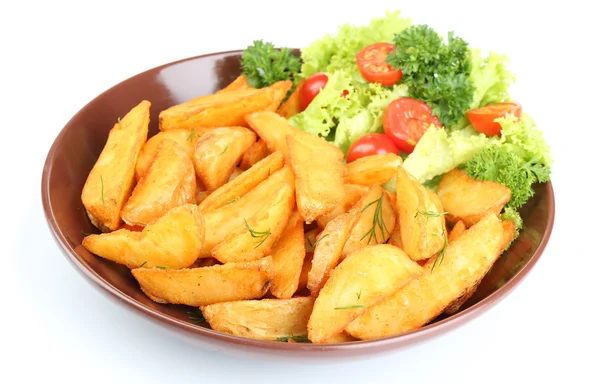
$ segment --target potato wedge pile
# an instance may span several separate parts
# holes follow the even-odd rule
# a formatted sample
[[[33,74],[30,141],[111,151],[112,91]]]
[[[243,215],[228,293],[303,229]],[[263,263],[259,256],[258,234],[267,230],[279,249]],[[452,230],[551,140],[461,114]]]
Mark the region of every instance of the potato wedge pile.
[[[224,89],[159,111],[159,133],[148,138],[151,103],[143,100],[113,126],[104,147],[83,188],[81,198],[90,221],[102,233],[84,236],[83,247],[100,257],[127,266],[147,297],[158,303],[191,306],[201,311],[207,324],[216,331],[253,339],[286,342],[343,343],[399,335],[430,323],[442,314],[458,313],[515,235],[514,223],[499,219],[499,213],[510,198],[510,190],[499,184],[472,180],[460,169],[446,173],[435,192],[424,187],[402,167],[402,158],[393,154],[368,156],[346,165],[343,152],[320,137],[293,128],[286,119],[299,111],[298,90],[282,103],[292,84],[285,80],[261,89],[253,89],[242,75]],[[381,186],[396,178],[396,191],[391,193]]]

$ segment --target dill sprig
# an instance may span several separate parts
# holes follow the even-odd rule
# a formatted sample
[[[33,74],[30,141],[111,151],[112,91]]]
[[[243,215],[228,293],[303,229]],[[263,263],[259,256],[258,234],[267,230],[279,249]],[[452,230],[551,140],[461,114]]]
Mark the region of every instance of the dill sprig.
[[[144,267],[147,263],[147,261],[145,261],[138,267],[140,268]]]
[[[362,209],[361,214],[372,205],[376,205],[375,208],[372,225],[371,229],[364,234],[360,239],[361,241],[368,236],[367,244],[370,244],[372,239],[374,239],[376,244],[380,243],[379,242],[377,236],[377,228],[378,226],[381,234],[381,243],[385,242],[386,231],[388,235],[390,233],[385,224],[383,216],[383,202],[384,195],[383,191],[380,198],[371,202],[366,206]]]
[[[219,155],[220,156],[226,152],[228,150],[229,146],[228,144]]]
[[[102,204],[104,205],[105,202],[104,197],[104,186],[103,177],[104,176],[100,175],[101,185],[101,194]]]
[[[186,139],[186,141],[191,142],[192,142],[194,137],[195,137],[195,128],[192,128],[189,135]]]
[[[314,249],[315,247],[316,249],[317,244],[322,240],[328,236],[329,236],[329,234],[325,234],[321,236],[310,246]],[[311,240],[307,239],[309,242],[310,244],[310,241]]]
[[[232,203],[238,200],[241,197],[237,196],[239,197],[236,197],[232,199],[225,203],[225,205],[231,204]]]
[[[442,235],[444,239],[444,243],[440,251],[435,255],[436,259],[433,264],[431,269],[432,273],[433,271],[437,266],[441,264],[444,258],[445,254],[448,244],[448,239],[447,234],[444,227],[443,229],[442,227]]]
[[[367,308],[363,305],[350,305],[352,306],[336,307],[333,309],[337,310],[356,309],[359,308]]]
[[[278,337],[276,340],[280,342],[287,342],[290,340],[301,343],[311,343],[307,336],[303,335],[290,335],[292,336],[288,336]]]
[[[244,222],[246,227],[250,233],[250,235],[254,238],[260,239],[259,240],[254,248],[255,249],[262,245],[265,241],[271,234],[270,230],[264,231],[257,231],[251,228],[247,222],[247,221],[244,217]]]
[[[169,270],[170,268],[165,266],[161,266],[157,265],[158,266],[154,266],[158,269],[165,270]]]
[[[439,217],[448,213],[449,212],[443,212],[439,213],[434,211],[428,210],[430,211],[423,211],[417,210],[417,211],[414,216],[415,219],[419,214],[420,214],[426,217]]]
[[[198,325],[204,323],[206,320],[203,314],[200,310],[201,309],[196,309],[194,310],[186,311],[189,317],[189,320],[193,323]]]

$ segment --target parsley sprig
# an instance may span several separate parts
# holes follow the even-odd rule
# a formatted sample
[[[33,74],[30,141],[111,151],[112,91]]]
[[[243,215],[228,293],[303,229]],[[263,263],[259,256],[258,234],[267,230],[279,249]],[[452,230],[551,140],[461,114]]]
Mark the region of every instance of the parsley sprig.
[[[300,58],[292,54],[291,49],[287,48],[276,49],[272,43],[259,40],[255,40],[252,45],[247,47],[242,54],[241,63],[243,73],[248,80],[248,84],[255,88],[261,88],[269,86],[278,81],[294,79],[296,74],[300,72],[301,64]]]

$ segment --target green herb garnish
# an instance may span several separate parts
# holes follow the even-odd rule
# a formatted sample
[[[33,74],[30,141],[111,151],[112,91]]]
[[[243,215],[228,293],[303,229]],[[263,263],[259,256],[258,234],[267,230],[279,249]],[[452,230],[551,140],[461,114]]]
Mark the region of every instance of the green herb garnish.
[[[198,325],[204,323],[206,320],[202,313],[199,309],[195,309],[195,310],[186,311],[189,317],[189,320],[193,323]]]
[[[158,269],[164,270],[168,270],[171,268],[164,266],[154,266]]]
[[[447,212],[437,213],[439,212],[431,211],[423,211],[417,210],[417,211],[414,216],[415,219],[420,213],[422,216],[429,217],[439,217],[443,215],[447,214]]]
[[[229,146],[228,144],[224,149],[219,155],[220,156],[226,152],[228,150]]]
[[[226,205],[230,204],[238,200],[240,197],[236,197],[227,202],[224,204]]]
[[[356,292],[357,298],[357,300],[361,300],[360,299],[362,292],[362,288],[357,294]]]
[[[147,263],[147,261],[145,261],[138,267],[140,268],[144,267]]]
[[[190,133],[186,139],[186,141],[191,142],[192,142],[194,137],[195,137],[195,128],[192,128],[190,132]]]
[[[368,236],[368,240],[367,244],[370,244],[373,238],[376,244],[380,243],[379,242],[377,236],[377,228],[378,226],[381,234],[381,243],[385,242],[386,231],[389,236],[390,233],[385,224],[383,216],[383,199],[384,195],[383,191],[380,198],[371,202],[366,206],[362,209],[361,213],[363,212],[371,206],[375,204],[376,205],[373,217],[373,221],[371,229],[364,234],[361,238],[361,241]]]
[[[445,230],[443,227],[441,236],[442,235],[444,239],[444,243],[441,250],[435,255],[437,257],[432,266],[431,271],[432,271],[432,273],[435,268],[436,267],[442,263],[448,244],[448,238]]]
[[[367,308],[363,305],[350,305],[352,306],[336,307],[333,309],[337,310],[356,309],[359,308]]]
[[[270,230],[264,231],[257,231],[251,228],[247,222],[245,218],[244,217],[244,222],[246,227],[250,233],[253,238],[255,238],[259,239],[256,246],[253,248],[255,249],[262,245],[265,241],[271,234]]]
[[[305,343],[311,343],[307,336],[301,335],[291,335],[293,336],[288,336],[278,337],[276,340],[280,342],[288,342],[288,340],[292,340],[296,342]]]
[[[329,234],[325,234],[321,236],[313,243],[315,244],[311,244],[311,247],[316,248],[316,246],[320,241],[328,236],[329,236]],[[308,239],[306,240],[309,240],[309,244],[310,242],[310,240]]]
[[[102,203],[104,206],[105,201],[104,200],[104,184],[102,175],[100,175],[101,183],[101,195]]]
[[[80,234],[85,237],[86,237],[92,234],[93,233],[89,233],[81,231],[80,230]]]
[[[247,77],[249,85],[255,88],[261,88],[269,86],[278,81],[287,80],[296,80],[295,75],[300,72],[301,62],[300,58],[292,53],[291,49],[287,48],[276,49],[272,43],[259,40],[255,40],[252,45],[247,47],[242,54],[241,65],[243,74]]]

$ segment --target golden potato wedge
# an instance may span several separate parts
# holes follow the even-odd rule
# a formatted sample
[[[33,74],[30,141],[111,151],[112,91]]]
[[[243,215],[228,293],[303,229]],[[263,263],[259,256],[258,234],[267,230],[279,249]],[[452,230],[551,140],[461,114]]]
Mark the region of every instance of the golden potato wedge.
[[[200,257],[206,257],[211,256],[211,250],[217,245],[223,241],[227,235],[245,228],[244,218],[251,217],[264,208],[268,198],[277,190],[285,184],[293,188],[294,184],[294,177],[293,173],[289,167],[283,167],[240,198],[235,199],[215,210],[211,210],[204,213],[206,225],[205,239]]]
[[[270,256],[251,262],[235,263],[230,263],[199,268],[172,270],[174,269],[142,268],[133,269],[132,273],[140,285],[143,292],[152,300],[159,303],[183,304],[196,307],[223,302],[256,299],[261,298],[267,291],[273,276],[272,260]]]
[[[181,145],[182,149],[192,158],[197,140],[200,136],[210,130],[210,128],[199,128],[194,130],[178,129],[159,133],[149,138],[142,148],[137,159],[135,172],[136,174],[136,180],[139,181],[148,169],[157,151],[159,144],[166,140],[171,140],[176,142]]]
[[[462,307],[471,297],[474,294],[482,280],[485,275],[480,278],[480,280],[471,287],[466,290],[460,297],[453,302],[445,309],[444,313],[448,315],[452,315],[460,311]],[[515,234],[516,226],[514,222],[510,220],[502,220],[503,234],[503,238],[500,247],[500,255],[511,242]]]
[[[379,185],[373,185],[365,196],[357,203],[360,211],[359,220],[353,228],[344,246],[342,253],[342,259],[346,255],[358,249],[368,245],[382,244],[387,242],[396,224],[396,216],[394,207],[391,203],[389,197]]]
[[[162,216],[171,209],[177,206],[188,203],[196,204],[196,177],[192,160],[179,144],[170,140],[163,140],[158,147],[155,157],[148,170],[135,187],[129,199],[123,207],[121,214],[122,220],[129,225],[144,226]]]
[[[306,231],[304,235],[305,239],[305,246],[306,252],[314,252],[314,251],[318,236],[321,232],[322,230],[319,228],[313,228],[313,229]]]
[[[308,320],[313,309],[314,299],[310,297],[297,297],[286,299],[269,299],[236,301],[212,304],[201,307],[201,311],[212,329],[228,334],[260,340],[286,341],[292,336],[306,336]]]
[[[292,81],[281,81],[262,89],[244,88],[202,96],[174,106],[160,112],[159,117],[159,127],[162,132],[173,129],[189,129],[203,127],[247,126],[244,116],[255,111],[267,110],[272,111],[276,110],[292,85]]]
[[[348,212],[337,217],[329,222],[316,241],[312,263],[310,271],[308,275],[307,287],[310,291],[312,296],[317,296],[328,279],[331,272],[338,264],[342,256],[342,251],[347,240],[352,230],[360,218],[360,212],[359,207],[354,207]]]
[[[321,343],[343,331],[345,327],[362,314],[369,308],[395,293],[423,272],[423,268],[413,261],[399,248],[385,244],[363,247],[352,253],[333,270],[330,277],[316,299],[313,310],[308,323],[308,337],[314,343]]]
[[[481,181],[473,179],[463,170],[455,169],[445,174],[437,188],[438,195],[444,210],[448,212],[447,216],[448,222],[455,223],[459,220],[463,221],[467,228],[473,225],[490,212],[499,215],[504,206],[511,198],[511,190],[502,184],[489,181]]]
[[[305,81],[304,79],[299,82],[294,90],[286,101],[281,104],[277,111],[278,114],[287,119],[298,113],[302,112],[302,107],[300,99],[300,94]]]
[[[273,259],[274,275],[270,288],[270,292],[276,297],[282,299],[287,299],[292,297],[297,291],[300,277],[304,262],[306,253],[305,248],[304,228],[302,219],[297,210],[294,210],[288,221],[284,230],[273,247],[271,255]]]
[[[268,150],[272,152],[279,151],[283,154],[286,159],[288,155],[288,147],[285,136],[298,134],[299,130],[290,125],[288,120],[274,112],[266,111],[259,111],[247,115],[245,119],[250,127],[266,144]]]
[[[402,165],[402,158],[396,154],[390,153],[385,154],[380,154],[362,157],[346,165],[346,174],[344,178],[345,183],[369,186],[374,184],[381,185],[387,183],[392,177],[396,175],[397,168]]]
[[[226,236],[224,240],[211,251],[213,257],[223,263],[249,261],[256,260],[271,253],[273,244],[279,239],[294,209],[294,196],[293,189],[283,182],[280,187],[269,195],[262,206],[256,214],[244,220],[245,227]]]
[[[242,89],[249,89],[253,88],[249,86],[247,77],[244,75],[240,75],[224,88],[220,90],[219,90],[215,93],[219,93],[231,91]]]
[[[193,161],[196,173],[208,191],[213,191],[226,183],[240,160],[244,152],[256,139],[255,133],[246,128],[240,127],[224,127],[222,128],[215,128],[199,138],[194,151]]]
[[[274,173],[283,167],[284,163],[284,156],[279,152],[275,152],[257,163],[238,177],[222,186],[214,191],[199,204],[201,211],[206,212],[217,209],[236,199],[238,199],[247,193],[253,188]]]
[[[365,194],[369,192],[369,187],[364,186],[360,185],[350,184],[344,184],[344,196],[342,200],[338,206],[337,206],[330,212],[321,216],[317,219],[317,223],[320,228],[325,228],[328,222],[332,220],[336,217],[346,212],[354,206]]]
[[[319,137],[307,133],[302,135],[295,134],[287,136],[288,150],[288,156],[287,160],[295,174],[296,180],[296,202],[300,213],[306,223],[311,223],[319,217],[330,212],[340,204],[344,197],[344,188],[342,178],[345,171],[342,163],[343,155],[342,151]]]
[[[414,260],[421,260],[428,259],[441,250],[446,240],[444,213],[439,210],[440,205],[436,195],[430,192],[402,167],[398,167],[396,182],[397,200],[397,211],[402,239],[403,250]]]
[[[138,156],[142,147],[147,140],[151,102],[144,100],[132,109],[112,127],[109,133],[107,141],[99,157],[89,174],[82,190],[81,199],[91,223],[103,232],[114,231],[121,225],[121,210],[130,195],[135,183],[135,168]]]
[[[308,275],[312,266],[313,252],[306,252],[306,256],[305,256],[300,274],[298,285],[296,292],[299,293],[305,290],[309,292],[307,288]]]
[[[265,141],[260,138],[248,148],[243,155],[239,167],[243,170],[247,170],[257,163],[261,160],[267,157],[270,153],[266,145]]]
[[[398,218],[396,218],[396,222],[393,230],[387,243],[391,245],[393,245],[402,249],[403,248],[402,243],[400,227],[398,220]]]
[[[371,308],[345,328],[352,336],[361,339],[372,339],[401,334],[419,328],[438,316],[454,301],[479,282],[493,264],[499,255],[503,239],[503,228],[501,222],[494,214],[490,214],[466,231],[455,241],[448,244],[444,253],[429,260],[424,267],[424,273],[395,294]],[[441,262],[436,260],[442,256]]]
[[[323,341],[322,343],[325,344],[335,344],[346,343],[354,341],[358,341],[359,340],[355,338],[343,330],[342,332],[335,335],[330,338]]]
[[[160,266],[176,269],[185,268],[193,264],[200,254],[204,236],[204,221],[202,215],[194,204],[186,204],[174,208],[144,228],[141,232],[122,229],[108,233],[86,236],[83,240],[82,244],[88,251],[106,259],[134,268],[142,266],[149,268]]]
[[[448,242],[452,242],[462,235],[462,233],[466,230],[466,226],[462,220],[459,220],[459,221],[455,223],[453,227],[448,236]]]
[[[228,182],[230,182],[239,176],[244,172],[241,168],[237,167],[235,167],[228,180]]]

